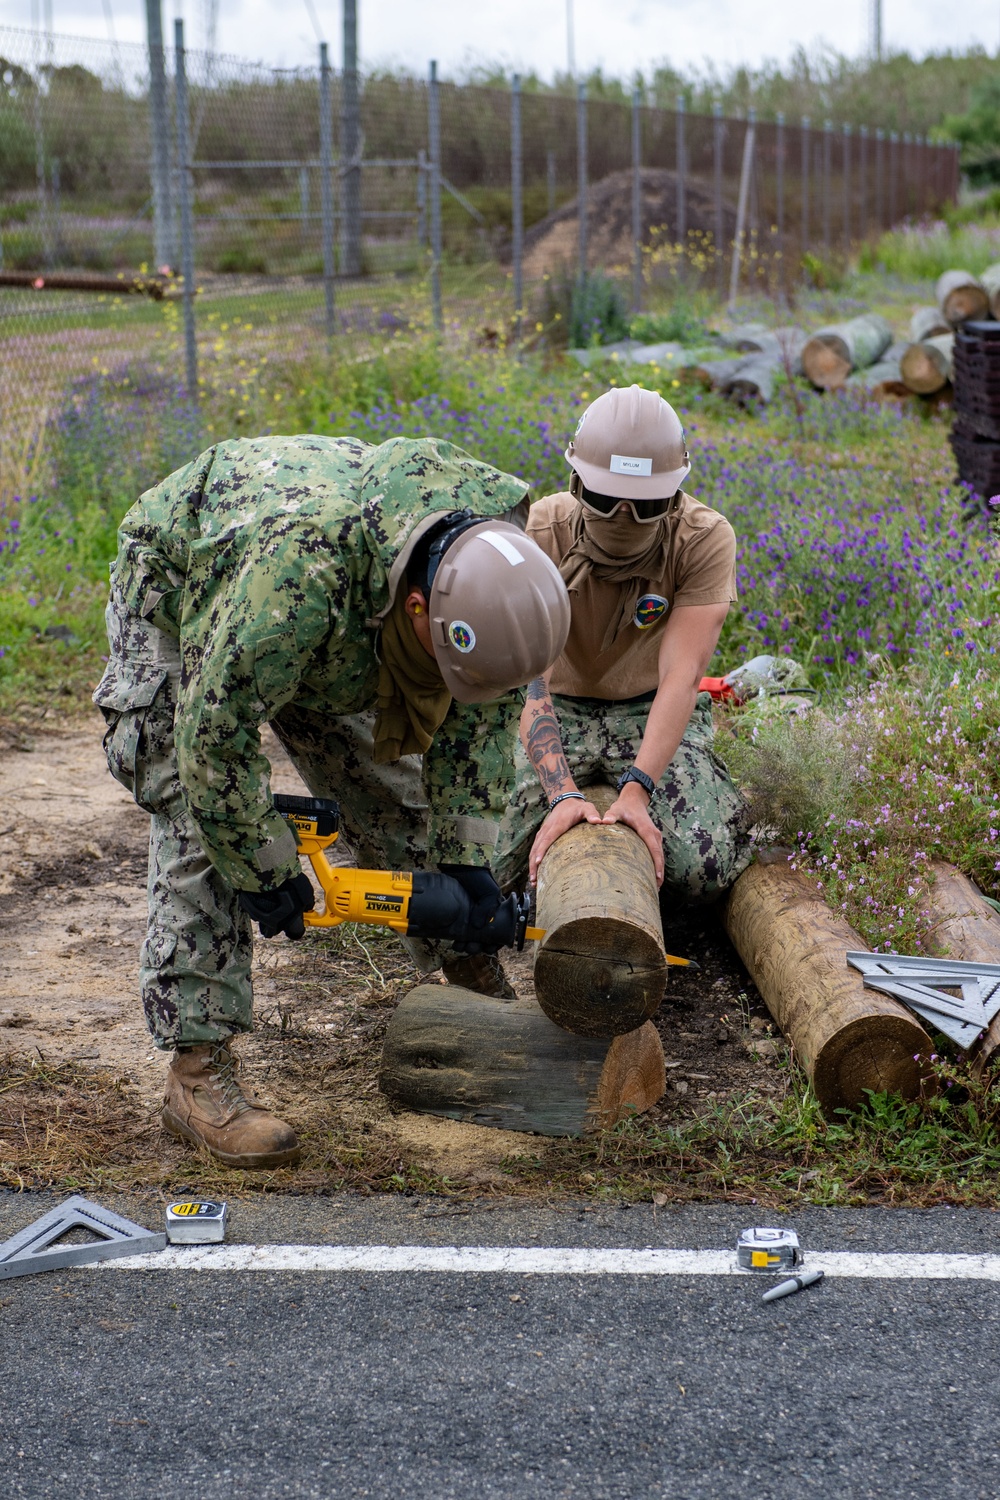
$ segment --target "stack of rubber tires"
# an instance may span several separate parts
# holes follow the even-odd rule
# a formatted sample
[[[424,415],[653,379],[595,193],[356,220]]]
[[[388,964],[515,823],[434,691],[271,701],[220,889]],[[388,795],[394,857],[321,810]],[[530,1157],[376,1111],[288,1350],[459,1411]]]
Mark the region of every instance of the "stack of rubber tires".
[[[954,420],[951,442],[958,465],[960,480],[970,486],[982,499],[987,500],[1000,493],[1000,321],[970,321],[956,329],[953,360]]]

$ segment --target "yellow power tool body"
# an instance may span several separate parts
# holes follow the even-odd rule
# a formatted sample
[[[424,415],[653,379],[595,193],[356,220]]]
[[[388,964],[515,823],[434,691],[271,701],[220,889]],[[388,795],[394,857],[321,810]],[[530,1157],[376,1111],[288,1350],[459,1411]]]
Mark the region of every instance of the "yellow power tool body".
[[[303,918],[306,926],[329,927],[351,922],[387,927],[403,935],[430,937],[449,937],[448,924],[458,916],[454,903],[458,881],[437,873],[366,870],[331,865],[325,852],[338,840],[340,825],[339,804],[333,800],[279,795],[274,798],[275,809],[286,818],[296,835],[300,855],[308,858],[325,896],[323,910],[306,911]],[[496,934],[484,933],[486,947],[514,946],[522,949],[524,942],[543,938],[544,930],[527,926],[528,898],[508,897],[502,906]]]

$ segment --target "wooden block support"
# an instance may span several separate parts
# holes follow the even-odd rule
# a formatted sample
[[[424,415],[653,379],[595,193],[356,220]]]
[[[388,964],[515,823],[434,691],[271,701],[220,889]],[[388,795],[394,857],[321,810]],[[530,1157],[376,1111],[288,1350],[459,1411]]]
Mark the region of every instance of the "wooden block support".
[[[554,1023],[585,1037],[610,1037],[632,1032],[653,1016],[662,1002],[668,980],[657,889],[651,855],[637,834],[624,825],[594,825],[582,823],[569,830],[549,849],[539,869],[536,924],[547,932],[535,951],[534,982],[539,1005]],[[603,815],[617,796],[611,786],[586,787],[586,794]]]
[[[899,1093],[908,1100],[918,1096],[932,1047],[927,1033],[907,1010],[890,997],[864,988],[861,974],[846,965],[846,952],[865,949],[865,944],[845,920],[828,907],[813,881],[788,867],[786,856],[776,852],[751,866],[738,878],[726,902],[725,921],[728,934],[783,1034],[789,1040],[825,1111],[864,1104],[866,1091]]]
[[[933,862],[932,869],[935,878],[930,894],[930,907],[933,918],[931,936],[936,946],[948,957],[962,961],[1000,964],[1000,917],[984,899],[972,882],[953,866],[945,862]],[[1000,1014],[987,1029],[974,1052],[974,1066],[981,1072],[1000,1047]]]
[[[425,984],[407,994],[388,1023],[378,1084],[385,1095],[398,1105],[417,1111],[492,1127],[555,1136],[576,1136],[609,1127],[627,1115],[646,1111],[665,1091],[664,1056],[657,1031],[650,1022],[629,1034],[601,1040],[576,1036],[551,1023],[533,1002],[494,999],[457,986]]]

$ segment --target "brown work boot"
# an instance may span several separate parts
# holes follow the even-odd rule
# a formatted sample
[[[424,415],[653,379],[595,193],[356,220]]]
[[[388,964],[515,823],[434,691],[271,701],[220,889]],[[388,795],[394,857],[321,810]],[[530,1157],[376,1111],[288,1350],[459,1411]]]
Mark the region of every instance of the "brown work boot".
[[[454,954],[443,962],[442,969],[447,982],[487,996],[506,999],[516,999],[518,995],[510,983],[498,957],[490,952],[474,955]]]
[[[229,1166],[247,1168],[278,1167],[293,1164],[301,1153],[294,1131],[243,1090],[238,1077],[239,1064],[226,1041],[195,1046],[174,1052],[169,1068],[162,1116],[165,1127],[172,1133],[199,1146],[206,1146],[216,1159]]]

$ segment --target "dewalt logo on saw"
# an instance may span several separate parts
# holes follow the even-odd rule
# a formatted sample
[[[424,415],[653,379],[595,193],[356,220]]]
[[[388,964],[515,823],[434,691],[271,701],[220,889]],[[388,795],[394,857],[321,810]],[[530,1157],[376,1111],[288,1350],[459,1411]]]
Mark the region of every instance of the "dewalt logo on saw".
[[[393,898],[380,894],[366,893],[364,899],[366,911],[375,912],[390,912],[395,914],[400,912],[402,907],[402,898]]]

